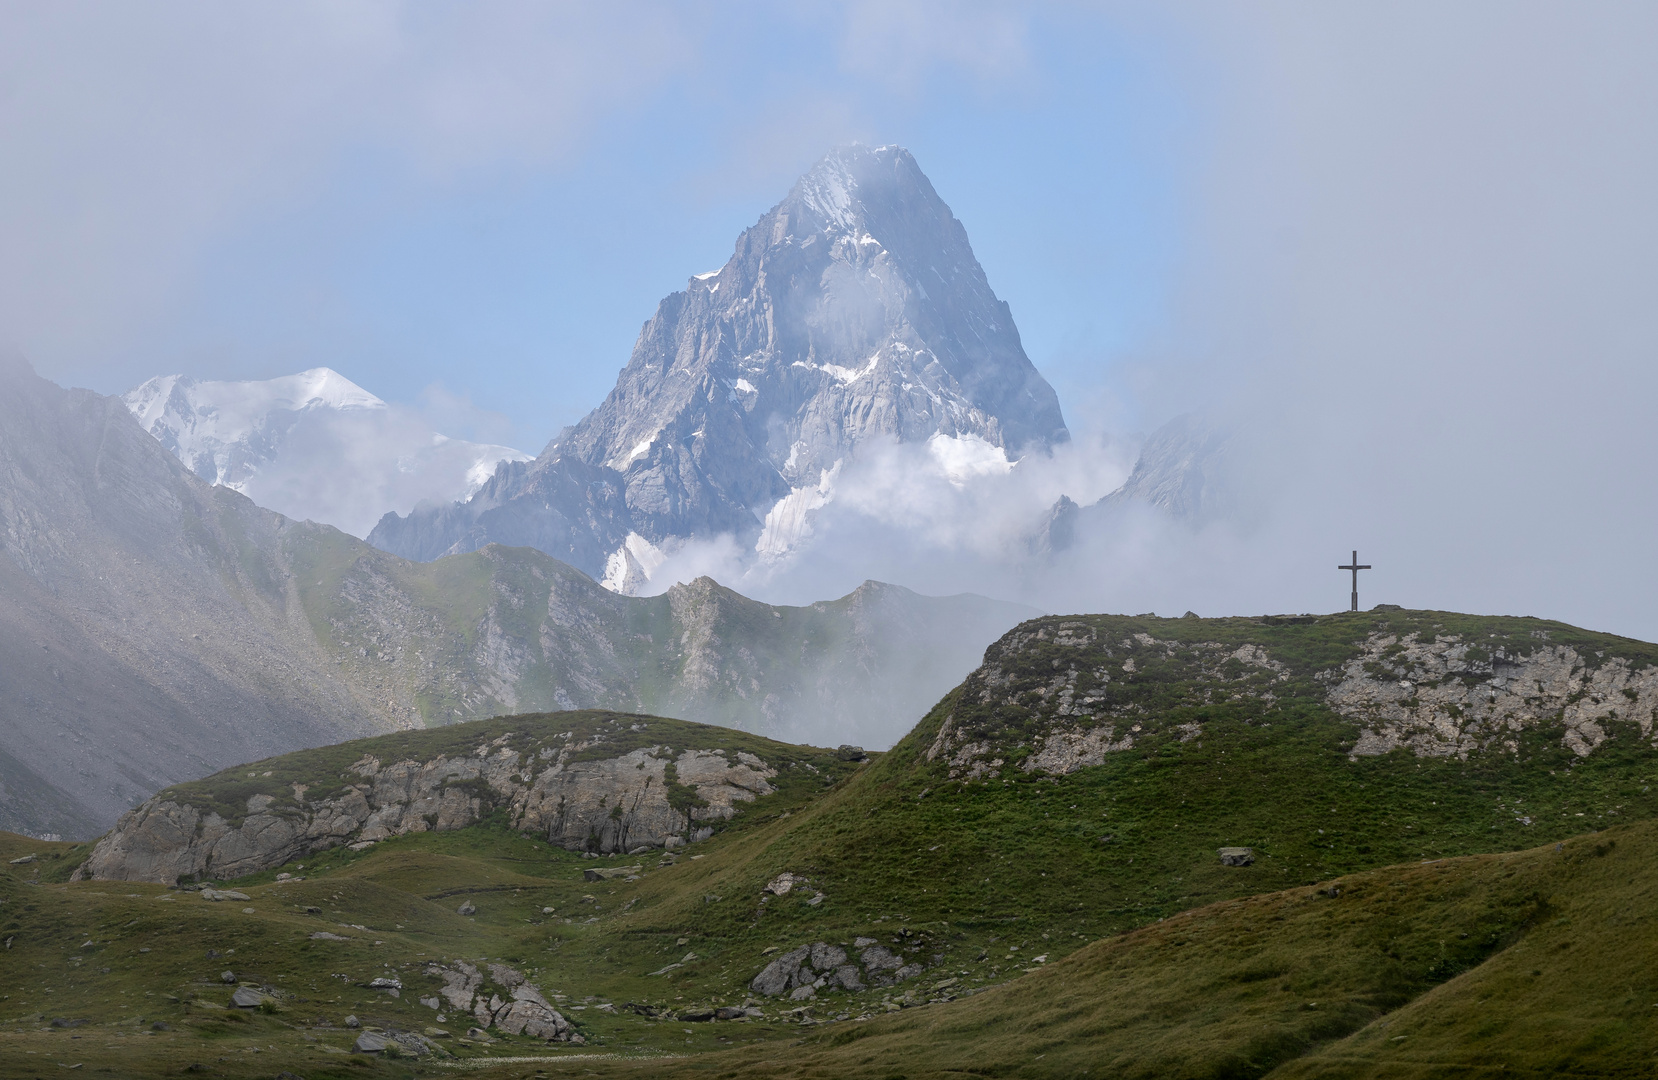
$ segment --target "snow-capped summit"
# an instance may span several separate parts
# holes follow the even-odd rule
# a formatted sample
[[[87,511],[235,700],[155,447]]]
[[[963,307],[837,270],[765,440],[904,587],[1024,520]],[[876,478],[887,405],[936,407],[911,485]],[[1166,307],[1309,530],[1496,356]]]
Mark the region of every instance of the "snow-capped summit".
[[[323,521],[361,537],[387,511],[411,508],[424,501],[450,501],[471,496],[493,473],[499,462],[528,460],[528,456],[509,447],[468,442],[434,432],[413,413],[392,406],[334,370],[321,366],[293,375],[254,381],[200,381],[181,375],[158,376],[125,393],[123,400],[142,426],[202,479],[234,489],[290,517]]]
[[[129,391],[122,397],[142,426],[177,455],[192,471],[207,481],[241,491],[259,468],[273,460],[283,439],[305,411],[386,409],[386,403],[331,368],[317,367],[294,375],[256,381],[199,381],[180,375],[157,376]]]
[[[539,547],[622,589],[638,587],[660,556],[688,539],[726,536],[758,558],[784,558],[809,535],[812,515],[835,498],[835,479],[865,443],[949,443],[937,449],[942,458],[995,458],[994,468],[1069,439],[1055,393],[1026,357],[1008,307],[992,291],[962,228],[906,149],[855,145],[834,150],[797,181],[785,199],[741,235],[724,267],[688,279],[686,288],[665,298],[643,330],[612,394],[584,420],[555,439],[533,464],[502,473],[464,505],[384,519],[369,540],[407,557],[427,559],[496,542]]]

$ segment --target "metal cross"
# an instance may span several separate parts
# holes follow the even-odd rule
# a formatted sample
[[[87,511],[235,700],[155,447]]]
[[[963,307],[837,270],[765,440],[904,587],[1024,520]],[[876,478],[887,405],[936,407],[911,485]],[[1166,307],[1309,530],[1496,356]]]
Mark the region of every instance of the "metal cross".
[[[1352,571],[1351,611],[1359,611],[1357,586],[1358,578],[1358,571],[1373,568],[1368,564],[1358,564],[1356,549],[1352,553],[1351,564],[1338,566],[1339,569]]]

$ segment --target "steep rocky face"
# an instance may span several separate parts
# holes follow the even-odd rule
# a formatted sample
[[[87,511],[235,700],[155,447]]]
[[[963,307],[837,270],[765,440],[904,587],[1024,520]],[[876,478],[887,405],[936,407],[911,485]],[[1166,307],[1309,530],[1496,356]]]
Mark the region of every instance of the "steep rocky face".
[[[687,538],[730,534],[766,556],[783,555],[797,543],[808,514],[832,496],[836,472],[866,440],[963,440],[1006,459],[1068,439],[1055,394],[1025,356],[1008,308],[992,291],[961,227],[906,150],[855,146],[833,152],[798,182],[788,196],[740,237],[730,261],[662,301],[607,400],[577,426],[562,433],[531,466],[501,470],[492,485],[462,507],[386,517],[369,539],[412,559],[475,549],[489,541],[540,546],[620,589],[646,575],[662,551]]]
[[[1382,616],[1385,629],[1348,637],[1375,617],[1360,613],[1316,619],[1158,620],[1172,630],[1186,623],[1220,633],[1159,636],[1118,616],[1038,620],[1010,632],[987,652],[984,665],[967,678],[923,755],[957,781],[994,780],[1009,769],[1058,776],[1103,763],[1108,755],[1147,743],[1197,740],[1219,718],[1269,724],[1308,707],[1332,713],[1353,726],[1345,748],[1351,760],[1403,748],[1416,756],[1468,758],[1478,754],[1518,755],[1524,743],[1543,740],[1584,759],[1614,739],[1643,751],[1658,749],[1658,651],[1649,646],[1522,620],[1459,618],[1478,629],[1447,630],[1439,612]],[[1313,654],[1300,631],[1275,627],[1328,626],[1324,648]]]
[[[158,796],[124,815],[76,874],[83,878],[177,883],[180,879],[233,878],[277,867],[310,853],[344,844],[367,845],[399,834],[467,828],[492,810],[505,809],[512,829],[540,834],[565,849],[611,853],[680,846],[708,836],[707,822],[731,819],[741,804],[772,793],[776,770],[755,754],[649,745],[614,757],[586,758],[604,739],[575,739],[569,733],[531,740],[508,733],[482,743],[470,754],[388,762],[367,753],[350,767],[344,789],[322,798],[308,798],[308,785],[293,784],[290,795],[255,794],[246,799],[246,815],[237,821],[178,797]]]
[[[619,596],[540,551],[496,547],[436,563],[410,564],[326,526],[290,521],[225,488],[207,486],[138,425],[121,400],[59,388],[16,365],[0,369],[0,767],[0,828],[83,837],[95,834],[160,788],[239,762],[352,737],[531,709],[603,707],[656,711],[834,743],[888,744],[976,661],[984,644],[1030,612],[974,597],[932,599],[873,583],[838,601],[796,609],[756,604],[705,579],[648,599]]]

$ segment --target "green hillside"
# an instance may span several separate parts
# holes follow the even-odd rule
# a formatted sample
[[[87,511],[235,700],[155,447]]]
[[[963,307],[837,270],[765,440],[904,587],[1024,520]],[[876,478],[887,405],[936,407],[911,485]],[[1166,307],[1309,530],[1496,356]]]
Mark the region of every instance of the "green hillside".
[[[1480,1039],[1516,1054],[1515,1069],[1649,1070],[1652,949],[1654,763],[1649,705],[1658,648],[1536,620],[1383,611],[1309,619],[1162,620],[1099,616],[1040,619],[1018,627],[892,751],[861,767],[729,730],[649,718],[643,733],[598,714],[591,720],[645,739],[757,753],[793,779],[684,852],[592,860],[512,830],[500,815],[458,832],[413,834],[311,857],[235,883],[246,903],[128,882],[65,882],[87,847],[7,840],[42,859],[4,867],[5,963],[17,980],[0,1007],[0,1058],[75,1051],[94,1067],[161,1076],[186,1059],[226,1076],[316,1076],[435,1072],[430,1060],[351,1059],[345,1014],[388,1030],[446,1029],[436,1044],[459,1059],[529,1056],[526,1076],[566,1055],[683,1055],[671,1069],[725,1075],[1079,1075],[1082,1065],[1124,1075],[1259,1076],[1272,1067],[1373,1072],[1386,1052],[1404,1076],[1459,1069]],[[587,1041],[577,1048],[494,1034],[464,1041],[467,1023],[418,1003],[441,985],[426,964],[486,958],[516,966],[557,999]],[[548,714],[383,737],[235,769],[173,793],[232,811],[261,783],[328,785],[372,744],[384,759],[475,747],[483,736],[585,723],[580,714]],[[793,1001],[751,993],[748,982],[774,957],[811,942],[848,943],[867,937],[927,968],[898,984]],[[1429,718],[1435,742],[1364,753],[1392,717]],[[225,968],[275,994],[268,1011],[226,1011]],[[665,1017],[748,1001],[764,1011],[753,1020],[679,1023]],[[1109,728],[1097,765],[1033,767]],[[1221,866],[1220,846],[1252,847],[1252,866]],[[774,897],[761,890],[786,871],[807,884]],[[400,998],[365,987],[377,973],[402,979]],[[583,880],[593,866],[637,869],[597,881]]]

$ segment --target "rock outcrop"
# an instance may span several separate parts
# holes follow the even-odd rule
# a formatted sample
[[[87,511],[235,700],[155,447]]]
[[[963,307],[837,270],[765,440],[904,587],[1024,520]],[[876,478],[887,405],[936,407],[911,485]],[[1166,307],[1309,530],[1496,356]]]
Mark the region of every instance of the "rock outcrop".
[[[450,965],[430,964],[425,970],[428,976],[442,980],[441,1002],[434,1000],[427,1003],[434,1008],[441,1008],[444,1002],[454,1012],[471,1014],[478,1027],[485,1030],[492,1026],[504,1033],[561,1042],[584,1042],[567,1019],[549,1003],[540,988],[529,982],[523,974],[502,963],[487,964],[488,975],[467,961],[457,961]]]
[[[923,755],[943,768],[948,779],[970,782],[998,779],[1006,769],[1056,776],[1103,763],[1108,756],[1156,739],[1201,739],[1207,719],[1220,710],[1249,722],[1268,722],[1288,702],[1319,706],[1356,726],[1347,750],[1352,760],[1402,748],[1418,756],[1466,756],[1476,752],[1518,753],[1526,733],[1544,731],[1579,758],[1594,753],[1620,724],[1646,744],[1658,747],[1658,662],[1637,652],[1622,656],[1551,641],[1547,628],[1479,637],[1444,631],[1426,614],[1399,614],[1393,621],[1415,627],[1374,632],[1357,640],[1339,664],[1307,665],[1300,643],[1286,636],[1284,649],[1254,641],[1185,640],[1122,627],[1122,617],[1047,618],[1022,625],[986,651],[985,664],[964,681]],[[1218,621],[1219,627],[1236,631],[1247,625],[1309,626],[1321,620],[1305,616]]]
[[[753,992],[770,997],[786,996],[793,1000],[808,1000],[825,990],[859,991],[868,985],[887,986],[921,974],[925,967],[891,951],[870,938],[859,938],[853,943],[851,957],[845,947],[819,942],[803,945],[776,957],[750,982]]]
[[[597,742],[562,739],[562,746],[516,747],[510,734],[486,742],[469,755],[388,762],[367,755],[355,763],[341,791],[314,799],[299,785],[290,799],[261,794],[248,798],[245,815],[235,820],[182,800],[159,795],[122,817],[114,830],[100,841],[76,877],[175,883],[182,879],[231,878],[276,867],[308,853],[345,844],[367,844],[404,833],[461,829],[495,809],[505,810],[514,829],[544,835],[549,842],[569,849],[607,853],[676,846],[708,836],[712,822],[731,819],[741,804],[771,793],[776,770],[751,753],[646,746],[614,757],[590,758]]]
[[[1611,723],[1620,719],[1635,724],[1643,738],[1652,739],[1658,719],[1658,666],[1636,670],[1625,657],[1588,657],[1573,648],[1547,642],[1546,631],[1527,652],[1485,647],[1456,635],[1436,635],[1428,642],[1415,635],[1374,634],[1366,641],[1362,653],[1335,671],[1321,673],[1333,709],[1364,726],[1351,752],[1355,756],[1383,754],[1402,746],[1419,755],[1464,757],[1486,747],[1516,752],[1520,733],[1543,719],[1558,716],[1566,728],[1561,741],[1579,757],[1586,757],[1606,740]]]

